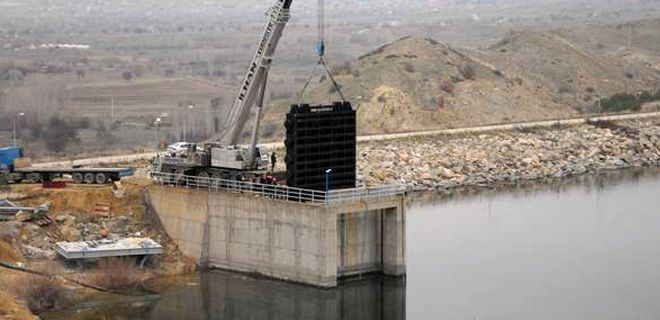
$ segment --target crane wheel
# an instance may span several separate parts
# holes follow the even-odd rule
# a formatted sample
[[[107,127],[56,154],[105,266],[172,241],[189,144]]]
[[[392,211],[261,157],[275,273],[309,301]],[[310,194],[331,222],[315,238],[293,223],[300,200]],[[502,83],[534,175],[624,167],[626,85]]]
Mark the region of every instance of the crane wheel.
[[[84,183],[84,175],[81,173],[74,173],[72,177],[75,184],[80,184]]]
[[[43,181],[43,178],[40,173],[28,173],[26,177],[29,183],[33,183],[34,184],[39,183]]]
[[[102,185],[107,183],[108,179],[108,178],[105,173],[97,173],[95,176],[95,180],[96,184]]]
[[[92,173],[85,173],[84,176],[84,183],[87,184],[93,184],[95,181],[95,175]]]

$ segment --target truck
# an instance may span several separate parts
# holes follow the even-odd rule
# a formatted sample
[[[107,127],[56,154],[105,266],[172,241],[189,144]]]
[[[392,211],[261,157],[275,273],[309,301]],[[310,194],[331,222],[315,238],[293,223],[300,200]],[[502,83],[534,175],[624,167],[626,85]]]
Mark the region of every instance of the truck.
[[[256,177],[262,176],[268,172],[268,167],[270,164],[270,159],[268,155],[263,153],[260,147],[255,147],[257,160],[256,162],[252,162],[247,148],[239,146],[232,146],[228,147],[215,143],[205,143],[200,145],[194,144],[190,144],[188,149],[180,151],[169,150],[156,156],[152,162],[152,172],[207,178],[237,180],[241,181],[246,180],[252,180]]]
[[[152,171],[154,178],[159,174],[175,174],[179,176],[190,176],[219,178],[244,181],[248,180],[253,181],[263,177],[267,171],[270,164],[270,158],[263,149],[258,146],[257,142],[268,76],[274,54],[285,27],[290,17],[290,9],[293,0],[276,0],[275,5],[271,7],[267,14],[269,18],[243,81],[236,96],[234,103],[227,113],[221,124],[220,129],[215,136],[204,142],[187,144],[186,150],[176,151],[169,150],[155,157],[152,162]],[[238,145],[250,114],[255,105],[256,113],[249,146]]]
[[[38,183],[50,181],[57,178],[61,178],[67,175],[71,176],[75,183],[83,184],[106,184],[121,180],[121,178],[133,175],[133,169],[129,168],[39,168],[28,166],[23,155],[23,149],[17,145],[8,147],[0,148],[0,185],[25,182],[34,183]]]

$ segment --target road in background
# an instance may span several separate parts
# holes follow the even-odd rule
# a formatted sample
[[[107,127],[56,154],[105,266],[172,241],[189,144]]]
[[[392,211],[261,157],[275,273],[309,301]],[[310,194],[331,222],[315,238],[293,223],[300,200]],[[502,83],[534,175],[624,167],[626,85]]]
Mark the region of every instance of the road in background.
[[[592,117],[586,118],[577,118],[554,120],[515,123],[491,125],[462,128],[427,131],[389,134],[362,136],[358,137],[358,142],[387,141],[410,138],[423,137],[442,135],[474,134],[497,131],[507,131],[523,129],[549,128],[557,126],[571,126],[584,124],[590,121],[609,121],[640,120],[660,117],[660,112],[650,112],[648,113],[622,114]],[[124,155],[99,157],[85,159],[38,163],[32,166],[41,168],[48,167],[89,166],[97,166],[101,164],[105,164],[128,163],[143,160],[149,160],[156,156],[157,152]],[[274,143],[261,144],[267,149],[276,149],[285,147],[281,141]]]

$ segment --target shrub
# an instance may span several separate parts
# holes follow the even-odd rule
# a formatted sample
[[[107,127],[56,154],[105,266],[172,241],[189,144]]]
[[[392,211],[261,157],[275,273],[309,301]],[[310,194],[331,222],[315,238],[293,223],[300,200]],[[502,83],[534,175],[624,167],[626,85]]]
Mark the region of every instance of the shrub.
[[[262,134],[264,138],[270,138],[275,136],[275,135],[278,131],[280,127],[278,123],[271,123],[269,124],[265,124],[262,130]]]
[[[402,63],[402,66],[405,71],[411,73],[415,73],[415,68],[412,64],[408,63]]]
[[[351,64],[349,63],[345,63],[340,65],[335,65],[331,67],[331,70],[332,74],[337,75],[351,74]]]
[[[608,99],[603,99],[601,102],[601,106],[604,111],[614,112],[627,110],[636,111],[640,111],[642,105],[646,103],[655,101],[660,99],[660,90],[653,95],[648,91],[644,91],[640,92],[636,95],[630,94],[629,93],[617,94],[613,96]]]
[[[558,89],[558,93],[561,94],[566,94],[571,93],[571,89],[568,86],[564,85],[560,85]]]
[[[11,245],[8,243],[4,241],[0,240],[0,261],[8,262],[13,263],[17,261],[19,257],[18,256]]]
[[[471,64],[467,63],[468,62],[464,62],[459,66],[459,71],[464,78],[468,80],[472,80],[475,78],[476,74],[474,69]]]
[[[595,127],[603,129],[609,129],[614,130],[619,128],[621,126],[616,125],[614,122],[607,120],[588,120],[587,123],[588,124]]]
[[[338,89],[340,90],[344,87],[342,85],[338,84],[338,88],[336,87],[334,85],[330,86],[330,88],[328,90],[328,94],[333,94],[338,92]]]
[[[124,289],[136,287],[140,282],[140,276],[139,271],[134,262],[134,261],[128,259],[114,258],[112,259],[104,259],[99,262],[97,271],[91,280],[93,284],[109,289]]]
[[[24,301],[32,312],[36,313],[51,309],[57,309],[65,307],[70,303],[72,299],[70,290],[66,288],[59,282],[50,278],[41,276],[31,275],[23,278],[22,283],[17,286],[21,288],[19,294],[20,298]]]
[[[439,85],[440,90],[444,91],[444,92],[452,94],[454,90],[454,86],[453,82],[446,80],[442,80]]]

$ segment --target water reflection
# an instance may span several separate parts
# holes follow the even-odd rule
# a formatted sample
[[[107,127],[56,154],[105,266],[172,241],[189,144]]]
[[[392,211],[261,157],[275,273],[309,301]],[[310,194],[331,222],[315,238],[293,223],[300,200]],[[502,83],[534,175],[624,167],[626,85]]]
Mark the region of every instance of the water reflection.
[[[411,201],[407,219],[407,259],[408,263],[407,316],[411,319],[475,319],[501,320],[522,319],[549,320],[554,319],[571,320],[594,319],[604,320],[660,318],[660,305],[655,301],[660,294],[660,182],[660,169],[614,172],[547,183],[483,190],[475,194],[469,191],[457,192],[450,196],[427,195]]]
[[[410,199],[407,220],[407,284],[391,279],[376,277],[345,284],[338,289],[324,290],[218,272],[180,279],[168,288],[159,301],[149,299],[118,301],[113,306],[104,302],[82,306],[84,310],[42,317],[46,319],[312,319],[422,319],[509,320],[656,319],[660,318],[660,258],[660,168],[609,172],[596,175],[478,190],[470,189],[414,196]]]
[[[436,192],[414,193],[408,196],[409,207],[425,206],[459,202],[463,200],[471,200],[476,198],[495,197],[503,195],[521,198],[527,198],[550,193],[560,194],[580,189],[590,194],[600,194],[608,187],[624,184],[634,186],[640,183],[660,180],[660,168],[634,168],[625,170],[603,171],[599,173],[558,179],[548,179],[532,181],[523,181],[513,184],[484,187],[478,187],[460,188],[448,190],[441,190]]]
[[[196,276],[179,279],[169,286],[158,300],[148,299],[133,299],[91,304],[66,313],[43,315],[44,319],[202,319],[238,319],[301,320],[305,319],[334,320],[362,319],[369,320],[405,320],[405,281],[375,276],[348,282],[336,289],[326,290],[293,284],[252,278],[223,272],[211,272]]]

